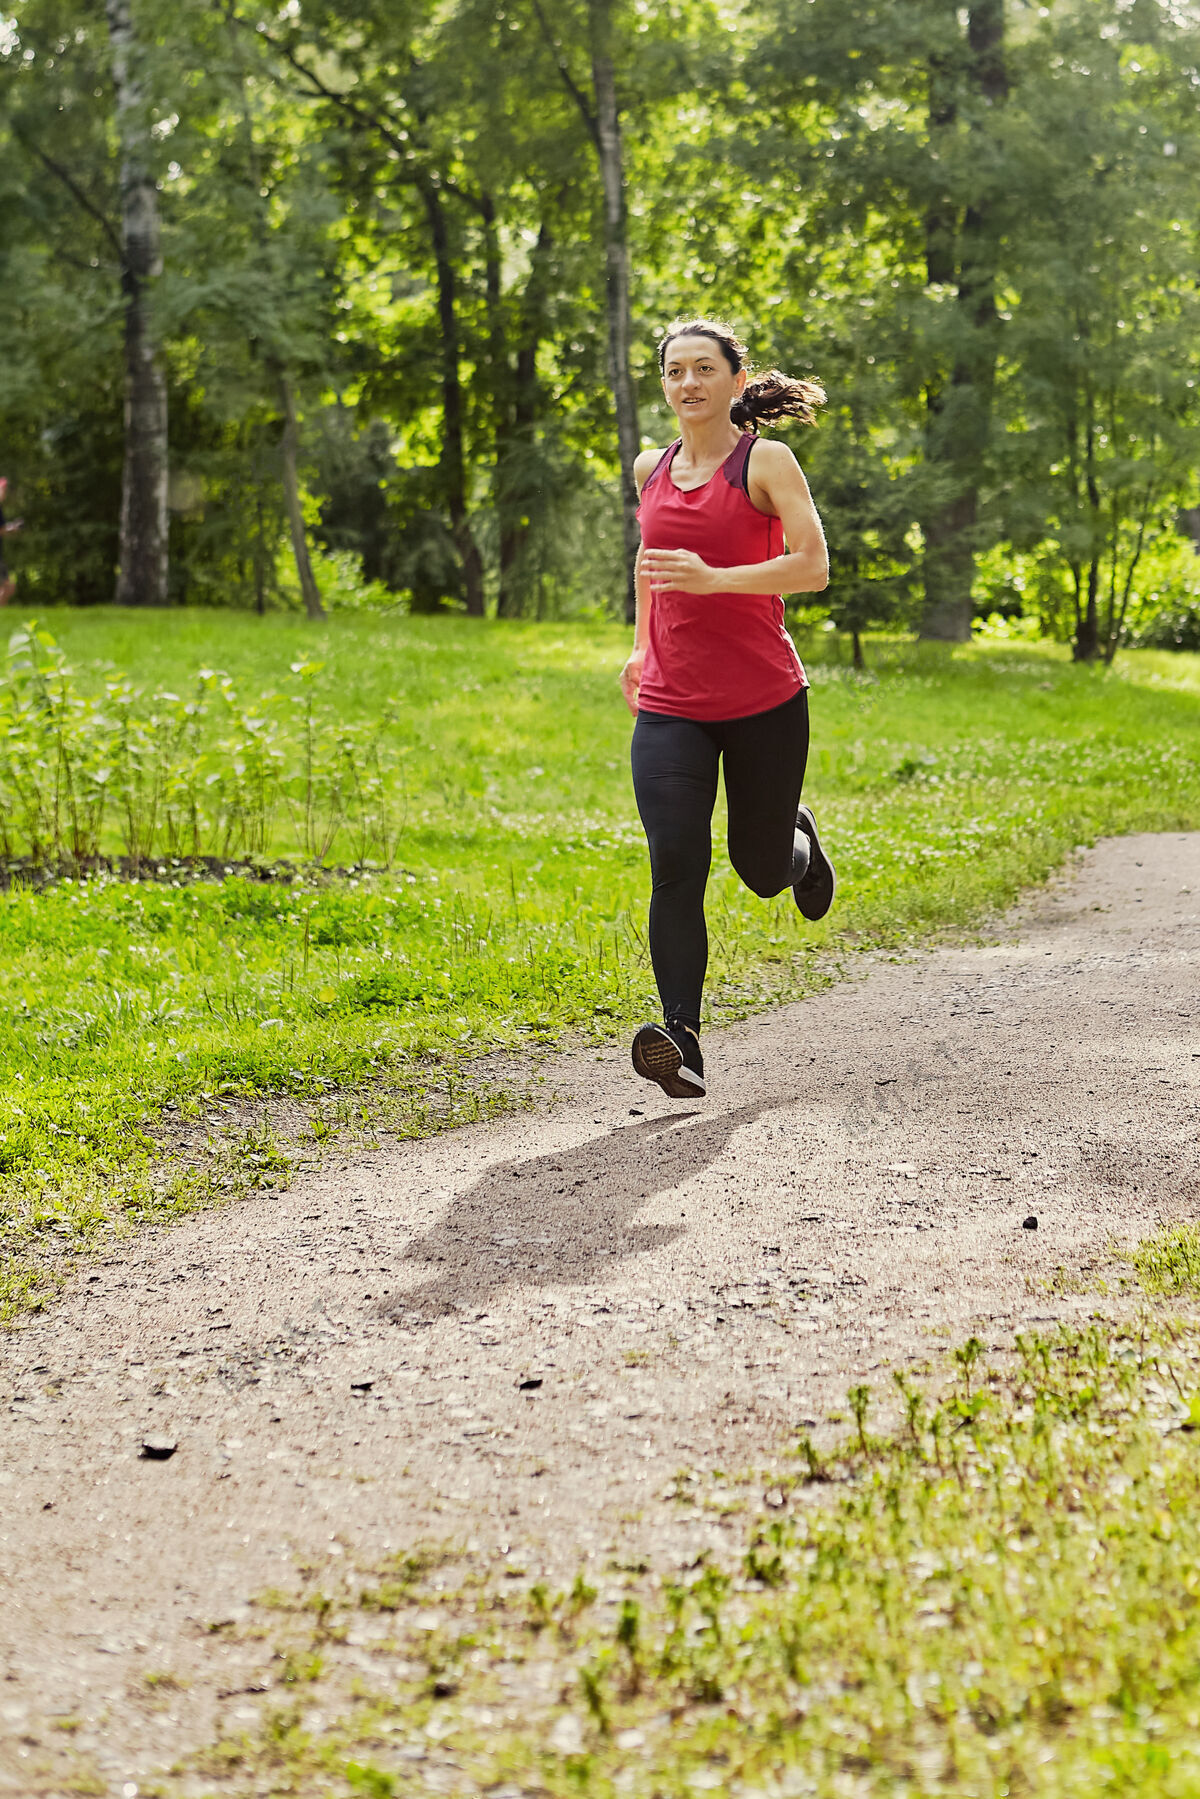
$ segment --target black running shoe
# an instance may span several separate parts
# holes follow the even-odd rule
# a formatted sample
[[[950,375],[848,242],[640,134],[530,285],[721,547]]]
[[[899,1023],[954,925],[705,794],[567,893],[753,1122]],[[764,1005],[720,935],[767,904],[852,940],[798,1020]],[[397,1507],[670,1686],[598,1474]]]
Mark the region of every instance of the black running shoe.
[[[632,1060],[635,1071],[644,1078],[657,1082],[670,1097],[679,1099],[700,1098],[706,1095],[702,1056],[697,1038],[685,1026],[668,1021],[664,1024],[644,1024],[636,1033],[632,1048]]]
[[[807,871],[792,888],[795,902],[802,915],[811,921],[816,921],[824,917],[831,907],[836,891],[836,875],[832,864],[821,847],[814,815],[808,806],[800,805],[797,815],[797,827],[808,839],[809,854]]]

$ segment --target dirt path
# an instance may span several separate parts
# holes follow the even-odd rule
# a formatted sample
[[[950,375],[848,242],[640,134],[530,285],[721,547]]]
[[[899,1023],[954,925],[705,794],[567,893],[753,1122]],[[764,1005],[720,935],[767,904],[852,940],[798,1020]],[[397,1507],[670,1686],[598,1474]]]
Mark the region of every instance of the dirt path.
[[[211,1631],[267,1586],[293,1587],[300,1567],[445,1538],[552,1580],[630,1549],[677,1565],[721,1527],[662,1498],[679,1469],[754,1466],[807,1422],[820,1426],[857,1379],[885,1387],[889,1367],[928,1362],[947,1334],[1007,1346],[1021,1327],[1096,1309],[1075,1278],[1105,1262],[1110,1245],[1196,1211],[1200,1060],[1200,834],[1103,843],[1011,921],[1001,945],[870,964],[862,979],[707,1038],[713,1095],[704,1107],[672,1104],[629,1074],[624,1047],[555,1064],[562,1105],[324,1167],[280,1198],[256,1201],[143,1237],[80,1277],[59,1306],[0,1344],[0,1584],[0,1792],[58,1793],[67,1741],[118,1794],[218,1728],[245,1728],[257,1713],[265,1652]],[[138,1455],[151,1432],[179,1441],[167,1462]],[[187,1684],[150,1704],[147,1674]]]

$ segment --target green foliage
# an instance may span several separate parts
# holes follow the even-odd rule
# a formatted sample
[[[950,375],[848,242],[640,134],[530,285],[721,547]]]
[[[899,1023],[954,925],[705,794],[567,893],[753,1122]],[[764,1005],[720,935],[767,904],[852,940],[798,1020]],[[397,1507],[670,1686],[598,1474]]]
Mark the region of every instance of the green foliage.
[[[314,557],[314,569],[326,612],[359,612],[398,616],[409,612],[409,603],[405,594],[387,586],[381,580],[364,578],[361,557],[349,551],[334,551]],[[283,601],[296,611],[302,610],[302,601],[293,567],[282,558],[278,574],[278,590]]]
[[[1134,640],[1139,647],[1175,650],[1200,651],[1200,602],[1176,609],[1165,609],[1154,616],[1135,634]]]
[[[283,691],[264,693],[243,705],[229,676],[203,668],[186,682],[188,697],[164,689],[148,695],[119,673],[106,674],[102,694],[85,693],[53,635],[32,622],[12,634],[0,676],[0,856],[32,867],[77,868],[115,849],[137,870],[144,861],[262,856],[277,836],[277,815],[287,815],[286,833],[305,858],[321,864],[341,837],[353,862],[388,861],[395,827],[387,799],[380,735],[387,713],[373,726],[318,715],[313,693],[320,663],[292,663]]]
[[[562,0],[505,11],[473,0],[349,11],[326,0],[268,18],[244,3],[198,10],[139,0],[144,86],[160,193],[165,270],[154,296],[170,386],[172,597],[180,603],[283,608],[295,604],[281,489],[285,395],[297,408],[310,530],[335,557],[361,560],[362,590],[342,560],[321,571],[329,604],[380,606],[393,593],[419,613],[462,608],[476,557],[489,612],[546,619],[610,611],[622,598],[620,523],[604,326],[603,199],[591,135],[568,86],[586,87],[591,23],[604,18],[625,129],[625,178],[642,425],[649,441],[666,442],[676,427],[660,400],[650,341],[669,316],[692,305],[736,316],[756,358],[824,378],[831,398],[821,429],[796,440],[830,530],[834,579],[822,606],[848,632],[913,625],[938,577],[983,616],[1022,614],[1090,658],[1127,641],[1189,642],[1188,604],[1166,595],[1147,562],[1172,546],[1168,520],[1194,493],[1200,438],[1194,193],[1200,152],[1194,89],[1200,42],[1192,12],[1107,0],[1053,0],[1045,7],[827,0],[722,11],[703,0],[659,8]],[[26,0],[0,31],[0,340],[0,433],[26,535],[12,551],[24,601],[92,603],[112,594],[122,449],[121,292],[112,83],[103,11],[69,0]]]

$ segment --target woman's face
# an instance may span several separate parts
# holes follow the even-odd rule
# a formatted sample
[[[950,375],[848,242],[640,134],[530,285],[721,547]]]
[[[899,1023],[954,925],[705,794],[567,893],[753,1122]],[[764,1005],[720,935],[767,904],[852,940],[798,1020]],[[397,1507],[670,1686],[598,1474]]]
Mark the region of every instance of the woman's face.
[[[665,397],[680,423],[698,424],[728,418],[730,405],[743,389],[747,379],[745,370],[734,371],[717,343],[706,335],[675,336],[668,343],[664,360],[662,382]]]

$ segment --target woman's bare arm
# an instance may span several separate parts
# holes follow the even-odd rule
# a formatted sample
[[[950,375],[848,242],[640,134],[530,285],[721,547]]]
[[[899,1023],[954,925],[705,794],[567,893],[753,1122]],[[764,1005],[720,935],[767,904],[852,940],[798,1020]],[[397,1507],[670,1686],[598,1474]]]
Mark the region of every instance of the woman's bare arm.
[[[652,597],[650,579],[645,567],[646,550],[639,545],[635,567],[636,618],[633,649],[619,676],[622,693],[631,712],[636,713],[642,666],[649,639],[649,620]],[[659,449],[641,452],[635,462],[634,473],[639,494],[662,453]]]

